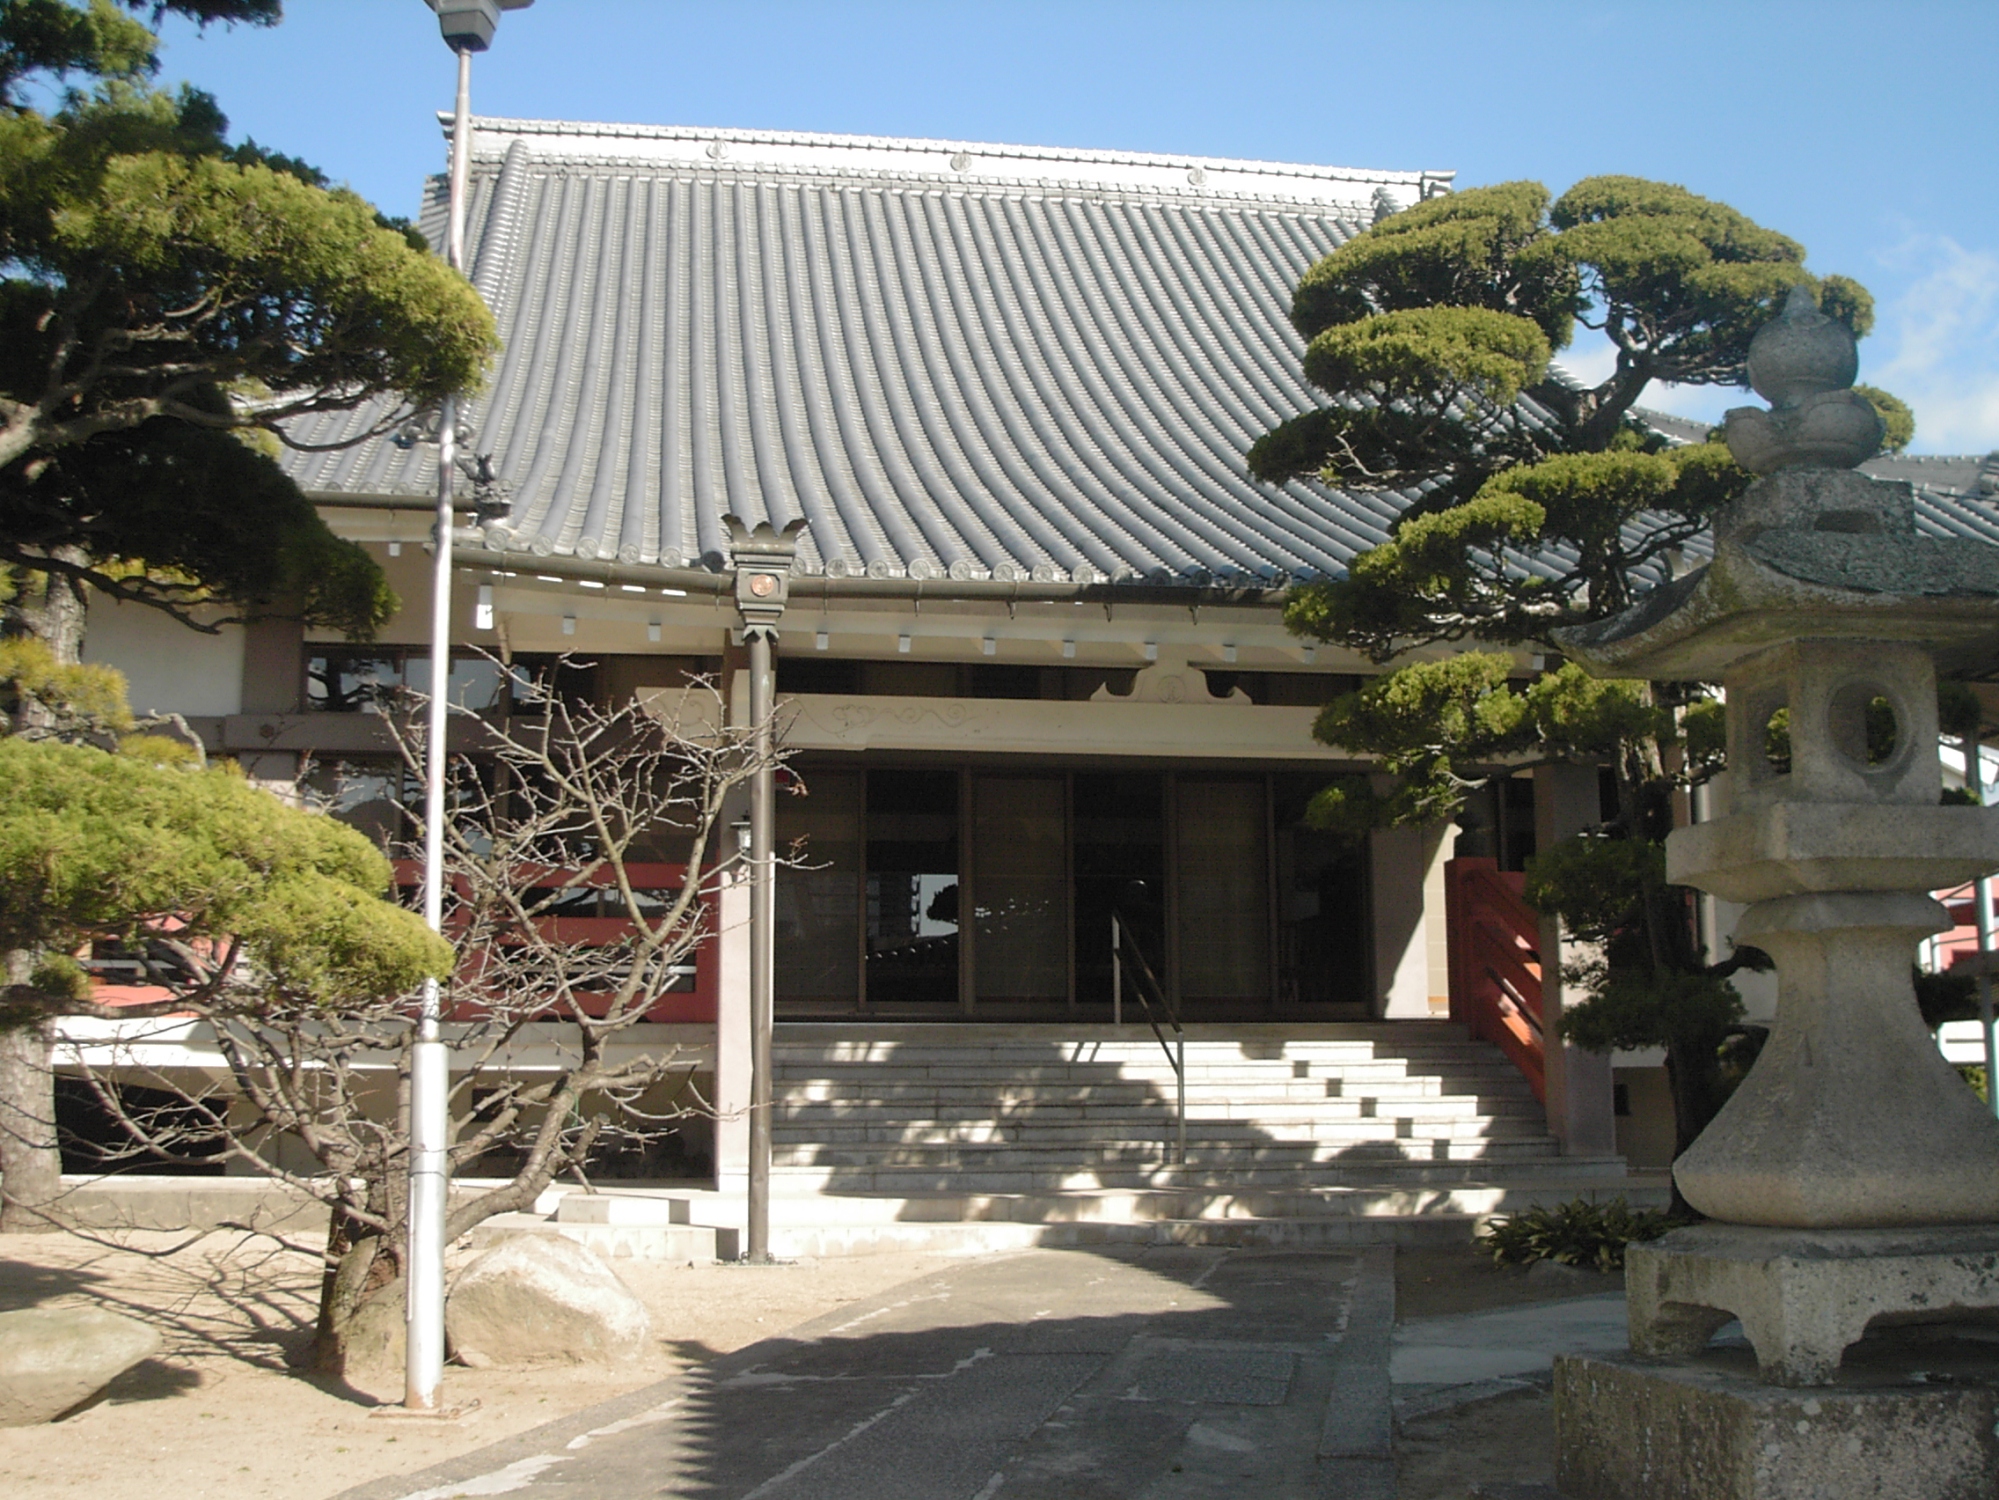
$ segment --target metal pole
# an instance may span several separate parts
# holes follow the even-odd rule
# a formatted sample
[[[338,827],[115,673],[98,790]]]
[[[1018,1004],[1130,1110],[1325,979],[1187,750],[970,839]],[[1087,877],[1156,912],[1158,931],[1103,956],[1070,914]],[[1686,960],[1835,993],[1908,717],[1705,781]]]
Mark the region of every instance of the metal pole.
[[[1184,1168],[1187,1162],[1186,1141],[1186,1086],[1184,1034],[1176,1028],[1176,1072],[1177,1090],[1176,1119],[1178,1164]]]
[[[444,1259],[448,1185],[448,1057],[440,1035],[441,995],[437,980],[426,980],[421,995],[417,1038],[411,1056],[406,1288],[406,1408],[425,1412],[436,1409],[444,1359]],[[431,679],[426,718],[423,889],[424,919],[432,931],[441,933],[453,535],[453,485],[456,457],[457,401],[449,396],[440,405],[439,458],[431,619]],[[470,52],[457,51],[457,85],[449,180],[447,260],[462,273],[465,186],[468,167]]]
[[[1121,957],[1121,936],[1119,920],[1115,912],[1111,916],[1111,954],[1113,985],[1113,1024],[1121,1026],[1122,978]]]
[[[751,1054],[747,1250],[751,1263],[769,1262],[769,1208],[772,1153],[772,1051],[774,968],[775,888],[773,859],[774,831],[773,710],[772,629],[755,626],[745,632],[750,655],[750,707],[759,763],[751,787]]]

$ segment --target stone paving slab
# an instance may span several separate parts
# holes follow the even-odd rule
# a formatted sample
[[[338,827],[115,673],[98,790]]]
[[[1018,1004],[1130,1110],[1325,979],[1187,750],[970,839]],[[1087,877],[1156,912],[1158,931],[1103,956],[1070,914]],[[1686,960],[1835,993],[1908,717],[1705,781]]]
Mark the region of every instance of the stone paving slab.
[[[439,1500],[501,1493],[534,1500],[651,1496],[735,1500],[1314,1500],[1391,1500],[1393,1464],[1366,1442],[1321,1457],[1326,1432],[1387,1430],[1389,1324],[1393,1310],[1392,1252],[1275,1252],[1162,1247],[1140,1251],[1040,1251],[974,1260],[832,1314],[696,1370],[419,1473],[360,1486],[339,1500]]]

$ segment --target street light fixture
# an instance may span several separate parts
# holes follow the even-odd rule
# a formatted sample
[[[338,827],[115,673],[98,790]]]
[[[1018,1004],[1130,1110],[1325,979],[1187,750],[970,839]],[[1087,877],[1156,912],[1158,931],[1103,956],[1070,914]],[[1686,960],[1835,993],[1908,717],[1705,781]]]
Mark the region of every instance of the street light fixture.
[[[749,656],[749,706],[757,763],[750,790],[748,858],[751,887],[750,1017],[751,1063],[746,1219],[746,1259],[753,1263],[769,1263],[772,1076],[772,1037],[774,1010],[775,867],[774,858],[774,647],[788,596],[788,580],[798,533],[806,523],[797,518],[779,531],[767,521],[752,527],[733,514],[725,516],[735,574],[735,599]]]
[[[436,980],[426,980],[421,996],[418,1031],[411,1058],[406,1283],[406,1410],[436,1411],[444,1357],[444,1260],[448,1181],[448,1057],[441,1035],[441,993]],[[450,646],[454,479],[458,468],[458,401],[446,396],[436,415],[439,458],[431,621],[431,678],[426,727],[423,881],[423,916],[433,932],[442,930],[443,837]],[[456,97],[448,180],[447,263],[463,274],[466,184],[470,159],[469,88],[471,55],[489,47],[500,11],[525,8],[533,0],[428,0],[457,59]]]
[[[499,12],[525,8],[533,0],[427,0],[438,17],[445,42],[461,55],[487,50],[497,26]]]

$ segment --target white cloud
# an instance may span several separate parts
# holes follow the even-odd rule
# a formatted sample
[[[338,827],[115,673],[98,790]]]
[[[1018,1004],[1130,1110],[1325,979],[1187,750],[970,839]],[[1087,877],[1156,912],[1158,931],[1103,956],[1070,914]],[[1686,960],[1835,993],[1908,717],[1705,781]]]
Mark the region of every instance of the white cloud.
[[[1982,453],[1999,446],[1999,255],[1987,250],[1968,250],[1944,235],[1913,236],[1888,258],[1891,265],[1914,273],[1905,290],[1881,307],[1875,333],[1862,350],[1888,351],[1884,362],[1865,361],[1862,379],[1892,391],[1915,408],[1918,432],[1915,450],[1944,453]]]
[[[1577,326],[1572,344],[1555,356],[1555,364],[1586,386],[1594,386],[1609,378],[1615,369],[1616,347],[1600,331]]]

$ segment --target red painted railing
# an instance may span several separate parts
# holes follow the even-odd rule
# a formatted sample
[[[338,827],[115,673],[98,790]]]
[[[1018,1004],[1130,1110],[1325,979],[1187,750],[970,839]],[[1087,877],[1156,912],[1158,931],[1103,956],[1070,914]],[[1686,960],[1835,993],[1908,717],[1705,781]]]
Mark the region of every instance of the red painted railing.
[[[644,1016],[654,1022],[713,1022],[717,1016],[718,974],[712,900],[704,896],[706,933],[672,988],[655,995]],[[93,977],[92,997],[102,1004],[121,1005],[152,1003],[173,997],[171,990],[131,980],[139,978],[137,961],[104,960],[86,960]],[[557,942],[594,946],[613,943],[631,931],[631,924],[621,917],[597,915],[559,915],[541,919],[544,935]],[[625,867],[631,885],[645,892],[677,893],[685,877],[685,865],[635,862]],[[569,871],[524,871],[524,884],[552,890],[568,883]],[[419,862],[394,861],[395,880],[408,893],[413,893],[422,878]],[[588,875],[572,892],[580,896],[591,890],[608,891],[616,884],[608,870]]]
[[[1935,938],[1937,969],[1947,970],[1975,958],[1979,950],[1977,919],[1977,888],[1975,884],[1966,885],[1934,893],[1955,925],[1950,932],[1940,934]]]
[[[1468,857],[1451,860],[1444,865],[1451,1018],[1468,1026],[1474,1036],[1497,1045],[1527,1078],[1537,1099],[1545,1100],[1545,1086],[1539,917],[1522,899],[1523,875],[1499,870],[1494,860]]]
[[[645,1012],[645,1020],[657,1022],[713,1022],[717,1015],[718,974],[712,900],[703,896],[707,912],[706,933],[695,950],[681,983],[655,997]],[[545,936],[556,942],[590,945],[608,944],[631,932],[631,924],[622,917],[597,915],[558,915],[540,919]],[[625,865],[626,880],[639,892],[659,892],[662,899],[677,894],[686,877],[685,865],[635,862]],[[570,891],[579,897],[590,891],[613,892],[617,884],[614,876],[607,867],[586,874]],[[536,889],[567,886],[572,872],[551,868],[545,871],[524,871],[524,882]],[[413,889],[421,880],[421,865],[414,861],[396,861],[395,866],[397,884]]]

